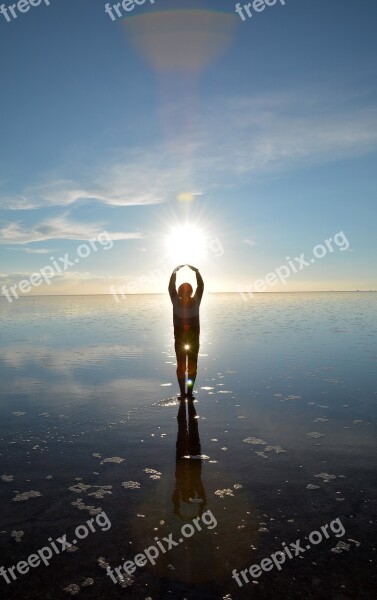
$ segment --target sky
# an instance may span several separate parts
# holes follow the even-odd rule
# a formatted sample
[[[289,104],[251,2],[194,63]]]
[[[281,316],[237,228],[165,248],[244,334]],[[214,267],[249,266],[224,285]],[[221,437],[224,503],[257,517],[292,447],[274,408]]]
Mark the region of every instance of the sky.
[[[208,292],[262,292],[377,289],[376,260],[376,162],[377,138],[376,69],[377,58],[375,29],[377,6],[375,0],[270,0],[249,6],[249,12],[231,0],[147,0],[118,6],[121,14],[101,0],[46,0],[21,12],[7,0],[0,16],[0,291],[7,299],[25,295],[54,294],[165,293],[172,268],[185,263],[199,268]],[[194,272],[186,267],[178,272],[178,281],[196,282]]]

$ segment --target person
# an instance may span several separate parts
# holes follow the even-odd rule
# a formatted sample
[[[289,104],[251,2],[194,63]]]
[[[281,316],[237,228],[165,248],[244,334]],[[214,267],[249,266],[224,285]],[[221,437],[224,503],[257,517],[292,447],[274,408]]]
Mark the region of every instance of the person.
[[[170,278],[168,290],[173,306],[173,320],[174,328],[175,348],[177,363],[176,373],[180,390],[180,398],[193,398],[193,389],[197,373],[197,364],[199,348],[200,326],[199,310],[204,288],[204,283],[198,269],[190,265],[187,266],[196,273],[197,288],[193,297],[193,287],[188,283],[182,283],[176,292],[176,275],[177,271],[186,265],[179,265],[173,272]],[[188,374],[187,385],[187,394],[186,387],[185,376],[186,372],[186,357]]]

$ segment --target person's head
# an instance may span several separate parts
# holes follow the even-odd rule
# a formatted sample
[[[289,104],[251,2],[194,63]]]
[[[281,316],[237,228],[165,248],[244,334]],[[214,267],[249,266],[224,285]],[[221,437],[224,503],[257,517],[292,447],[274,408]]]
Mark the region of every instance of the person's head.
[[[193,292],[193,290],[192,286],[188,283],[182,283],[178,288],[178,296],[182,299],[187,299],[191,297]]]

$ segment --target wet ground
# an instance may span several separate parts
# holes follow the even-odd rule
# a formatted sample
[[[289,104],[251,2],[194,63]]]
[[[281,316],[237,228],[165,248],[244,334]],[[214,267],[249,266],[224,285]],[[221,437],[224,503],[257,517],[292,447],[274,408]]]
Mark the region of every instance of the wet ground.
[[[1,379],[0,480],[1,516],[1,598],[22,600],[70,598],[203,599],[271,598],[364,599],[375,598],[376,435],[376,294],[264,294],[245,303],[237,294],[211,295],[203,299],[201,347],[195,401],[188,404],[177,401],[170,307],[165,296],[142,296],[116,304],[111,297],[23,299],[11,305],[0,304],[2,340],[0,350]],[[44,546],[49,565],[28,566],[22,563]],[[150,560],[126,574],[122,565],[149,550]],[[250,567],[264,561],[265,570]]]

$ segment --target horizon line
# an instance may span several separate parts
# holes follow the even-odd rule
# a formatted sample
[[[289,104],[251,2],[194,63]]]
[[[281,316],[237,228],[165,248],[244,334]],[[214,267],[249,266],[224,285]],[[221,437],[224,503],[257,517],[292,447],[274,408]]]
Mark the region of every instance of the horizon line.
[[[164,295],[168,296],[168,292],[155,292],[133,293],[119,293],[120,294],[108,293],[92,293],[70,294],[39,294],[35,295],[27,294],[18,297],[17,299],[29,297],[35,298],[48,297],[56,297],[93,296],[115,296],[113,295],[128,296],[153,295]],[[360,290],[302,290],[284,291],[252,292],[252,294],[286,294],[299,293],[303,294],[316,293],[376,293],[377,291],[372,289],[366,290]],[[235,294],[239,295],[251,293],[249,292],[232,291],[212,292],[208,291],[207,293],[211,295],[222,294]],[[1,296],[5,298],[4,294],[1,294]]]

